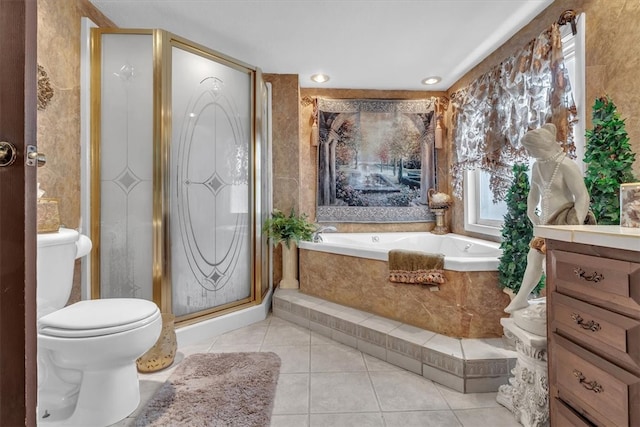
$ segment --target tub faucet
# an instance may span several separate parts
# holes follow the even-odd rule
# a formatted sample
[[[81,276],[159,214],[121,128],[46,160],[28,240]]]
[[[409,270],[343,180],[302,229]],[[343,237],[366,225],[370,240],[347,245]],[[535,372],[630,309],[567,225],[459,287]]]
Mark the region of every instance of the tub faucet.
[[[333,226],[321,226],[312,234],[312,239],[314,243],[318,243],[323,241],[321,234],[323,232],[327,231],[331,231],[336,232],[337,228]]]

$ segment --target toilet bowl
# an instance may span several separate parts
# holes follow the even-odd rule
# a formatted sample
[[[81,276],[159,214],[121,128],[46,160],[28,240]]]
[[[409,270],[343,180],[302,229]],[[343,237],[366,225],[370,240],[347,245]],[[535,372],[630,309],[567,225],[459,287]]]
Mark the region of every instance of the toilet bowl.
[[[159,337],[162,326],[161,313],[155,303],[143,299],[127,298],[117,298],[81,301],[62,308],[59,295],[48,296],[54,288],[68,297],[67,287],[72,285],[74,259],[87,254],[91,246],[86,247],[88,239],[73,230],[62,229],[56,236],[48,235],[38,236],[38,304],[42,304],[38,312],[38,425],[90,426],[106,426],[117,422],[126,417],[138,407],[140,398],[136,359],[152,347]]]

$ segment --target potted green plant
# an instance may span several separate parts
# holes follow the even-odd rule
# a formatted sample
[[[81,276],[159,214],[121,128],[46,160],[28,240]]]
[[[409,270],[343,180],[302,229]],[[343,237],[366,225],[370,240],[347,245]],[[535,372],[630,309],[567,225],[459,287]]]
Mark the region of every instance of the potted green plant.
[[[592,119],[593,129],[586,132],[586,145],[584,161],[588,164],[585,174],[585,183],[591,199],[591,208],[599,224],[620,225],[620,184],[636,181],[631,170],[635,159],[635,154],[631,149],[624,121],[620,117],[612,100],[606,96],[596,99],[593,108]]]
[[[288,216],[281,211],[276,209],[272,213],[271,217],[266,220],[263,226],[262,230],[274,245],[282,244],[282,271],[283,277],[279,284],[280,288],[298,289],[297,271],[298,265],[297,246],[300,241],[308,241],[312,240],[313,234],[316,230],[316,226],[312,223],[308,221],[306,214],[297,215],[292,207]]]
[[[510,290],[515,295],[519,291],[527,265],[527,257],[529,250],[529,244],[533,236],[533,226],[527,215],[527,199],[530,189],[527,164],[514,164],[513,169],[513,182],[507,193],[506,199],[507,211],[505,215],[501,232],[502,240],[500,247],[503,251],[499,261],[498,270],[498,279],[500,287]],[[544,286],[544,276],[533,291],[536,295]]]

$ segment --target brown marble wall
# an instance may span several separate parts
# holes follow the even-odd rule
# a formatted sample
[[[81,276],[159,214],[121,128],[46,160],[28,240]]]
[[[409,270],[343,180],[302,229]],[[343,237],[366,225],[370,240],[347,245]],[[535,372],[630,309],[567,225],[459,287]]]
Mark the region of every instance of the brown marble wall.
[[[502,337],[503,332],[499,319],[506,316],[503,309],[509,304],[509,297],[497,287],[497,272],[469,272],[445,271],[447,283],[440,285],[440,291],[432,291],[427,286],[401,284],[389,282],[387,262],[306,250],[300,250],[299,258],[300,266],[300,288],[301,292],[402,322],[438,333],[454,337],[477,338]]]
[[[37,126],[38,150],[47,155],[47,165],[38,169],[38,181],[48,197],[58,198],[61,222],[72,229],[78,227],[80,219],[80,23],[81,17],[88,16],[99,25],[114,25],[86,0],[70,1],[48,0],[38,0],[38,38],[37,42],[38,54],[38,64],[42,66],[49,77],[54,96],[44,110],[38,111]]]
[[[638,79],[640,64],[640,2],[620,0],[593,0],[584,2],[584,9],[586,16],[586,96],[590,109],[596,98],[608,94],[616,105],[621,117],[625,119],[625,128],[629,134],[631,147],[636,154],[636,160],[634,164],[635,177],[640,180],[640,79]],[[587,130],[592,128],[590,110],[588,111]]]
[[[640,64],[640,26],[636,24],[640,19],[640,2],[620,0],[556,0],[530,23],[465,75],[448,90],[449,94],[464,87],[512,54],[516,50],[531,40],[557,20],[563,11],[572,9],[579,13],[584,12],[586,17],[586,75],[587,129],[591,129],[591,109],[595,99],[608,94],[613,100],[622,118],[626,119],[626,129],[629,134],[631,147],[636,154],[634,169],[636,175],[640,180],[640,85],[637,77]],[[464,231],[464,212],[462,203],[457,202],[449,212],[452,232],[486,238]],[[447,169],[452,163],[451,140],[449,131],[445,146]],[[448,113],[445,118],[448,129],[452,129]]]
[[[45,197],[58,198],[61,223],[70,228],[78,228],[80,220],[80,31],[81,17],[86,16],[92,19],[98,26],[115,26],[109,20],[86,0],[38,0],[37,56],[39,65],[43,67],[48,76],[53,92],[53,96],[45,109],[37,111],[37,144],[39,152],[45,153],[47,160],[46,165],[38,169],[38,181],[46,193]],[[75,282],[70,302],[74,302],[80,299],[79,280],[79,263],[76,263]]]
[[[298,119],[299,115],[299,88],[297,75],[273,74],[264,73],[264,81],[271,83],[272,89],[272,129],[273,207],[287,213],[293,208],[298,212],[306,212],[300,208],[301,178],[299,140],[300,124]],[[274,249],[273,267],[274,265],[273,279],[276,284],[282,279],[282,259],[281,248],[278,244]]]
[[[297,75],[269,74],[264,74],[264,80],[272,84],[272,129],[273,173],[273,206],[287,213],[292,208],[299,210],[300,192],[301,185],[300,150],[298,143],[299,138],[300,126],[298,119],[299,115],[299,88]]]

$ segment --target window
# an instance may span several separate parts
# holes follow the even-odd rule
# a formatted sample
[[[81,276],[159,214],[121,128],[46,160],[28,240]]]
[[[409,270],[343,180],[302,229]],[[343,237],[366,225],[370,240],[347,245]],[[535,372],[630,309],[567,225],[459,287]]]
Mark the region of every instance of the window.
[[[491,236],[501,236],[501,227],[507,210],[505,201],[493,202],[493,194],[489,187],[489,174],[483,170],[478,169],[465,172],[464,183],[464,214],[465,230]],[[584,156],[586,108],[584,99],[585,83],[585,54],[584,45],[585,22],[584,13],[577,18],[578,33],[574,36],[569,25],[561,26],[564,59],[568,71],[574,99],[578,112],[578,121],[574,126],[574,134],[576,149],[576,160],[581,170],[586,170],[582,161]],[[533,163],[533,158],[529,166],[530,171]]]

